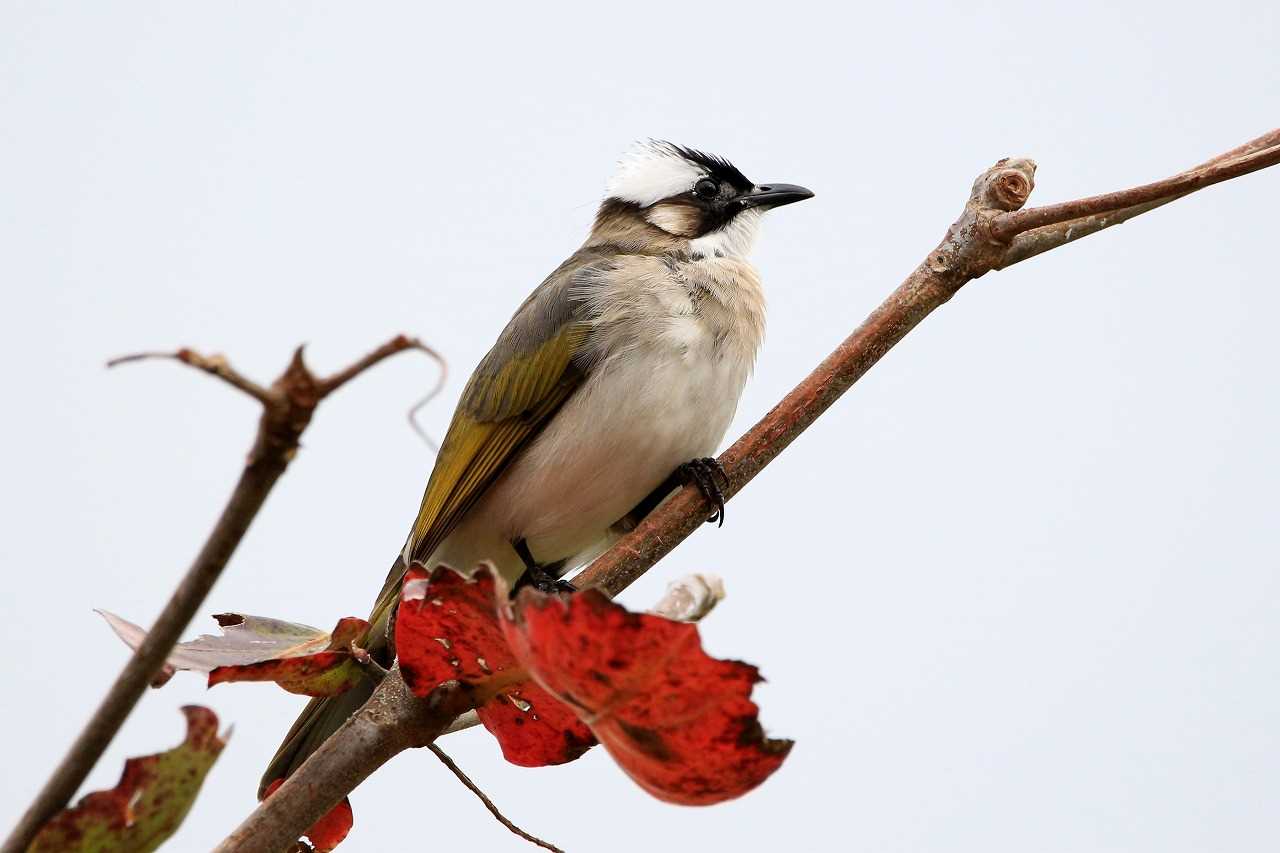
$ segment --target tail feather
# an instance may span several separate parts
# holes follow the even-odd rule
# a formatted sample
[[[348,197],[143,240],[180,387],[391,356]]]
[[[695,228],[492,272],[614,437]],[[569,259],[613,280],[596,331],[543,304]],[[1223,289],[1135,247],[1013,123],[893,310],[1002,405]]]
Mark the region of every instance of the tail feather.
[[[334,697],[312,699],[295,722],[268,766],[260,781],[258,797],[262,799],[268,786],[274,781],[288,777],[353,714],[364,704],[373,692],[374,686],[370,681],[364,681],[354,688]]]
[[[291,727],[270,763],[261,780],[258,793],[260,799],[271,783],[290,775],[353,714],[372,696],[374,684],[366,679],[352,689],[333,697],[312,699]],[[371,627],[367,635],[357,642],[384,665],[389,665],[392,654],[388,651],[386,628],[399,597],[390,595],[391,591],[398,591],[405,569],[405,563],[401,557],[397,556],[369,619]]]

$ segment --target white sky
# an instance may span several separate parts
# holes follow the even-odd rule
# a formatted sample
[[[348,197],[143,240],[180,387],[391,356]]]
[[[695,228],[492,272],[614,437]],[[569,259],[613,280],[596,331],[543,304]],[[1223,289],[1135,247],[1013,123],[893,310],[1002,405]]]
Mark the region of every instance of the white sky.
[[[962,205],[972,179],[1000,156],[1028,154],[1041,164],[1033,202],[1048,203],[1162,177],[1255,136],[1280,122],[1275,3],[820,5],[599,4],[507,12],[490,5],[6,3],[0,3],[0,361],[6,390],[1,552],[5,755],[0,821],[9,826],[126,659],[92,606],[151,620],[222,507],[254,429],[254,404],[206,378],[166,363],[104,371],[111,355],[184,345],[227,353],[244,372],[269,381],[303,340],[316,369],[332,370],[398,331],[419,335],[450,356],[455,375],[427,421],[440,433],[466,376],[525,293],[580,242],[615,158],[635,137],[662,137],[726,154],[753,178],[807,184],[818,198],[771,215],[757,257],[771,299],[770,334],[732,432],[736,437],[816,363],[931,249]],[[731,504],[724,530],[704,528],[625,596],[648,606],[669,578],[698,569],[723,573],[730,596],[703,628],[711,652],[756,662],[770,681],[756,691],[769,732],[798,741],[784,769],[746,799],[700,810],[654,802],[597,751],[565,768],[508,767],[482,730],[443,743],[517,823],[571,850],[1076,851],[1272,850],[1280,776],[1278,528],[1276,207],[1280,170],[1218,186],[1118,229],[972,284],[914,334]],[[427,363],[406,355],[368,375],[322,407],[301,451],[188,635],[214,627],[207,614],[237,609],[329,627],[340,615],[363,615],[409,525],[431,460],[403,413],[435,376]],[[207,702],[237,731],[172,849],[208,850],[252,807],[257,774],[302,702],[268,685],[204,686],[182,675],[141,704],[90,781],[110,787],[124,758],[178,742],[181,703]],[[357,825],[344,850],[523,849],[426,753],[403,755],[353,795]]]

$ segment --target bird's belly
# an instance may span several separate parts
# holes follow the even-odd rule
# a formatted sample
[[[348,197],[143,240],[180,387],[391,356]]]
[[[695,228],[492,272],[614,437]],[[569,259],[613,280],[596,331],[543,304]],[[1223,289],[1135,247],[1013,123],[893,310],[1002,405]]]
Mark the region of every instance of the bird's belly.
[[[462,526],[491,541],[495,531],[506,541],[524,538],[538,563],[548,563],[588,552],[604,543],[611,527],[662,482],[680,463],[713,453],[727,431],[750,366],[717,354],[654,348],[632,352],[596,370],[467,517]],[[499,561],[504,574],[512,572]]]

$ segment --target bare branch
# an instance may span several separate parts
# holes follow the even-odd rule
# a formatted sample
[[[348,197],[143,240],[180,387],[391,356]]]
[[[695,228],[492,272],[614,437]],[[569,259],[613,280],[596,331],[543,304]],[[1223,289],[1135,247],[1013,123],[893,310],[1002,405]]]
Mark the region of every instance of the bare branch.
[[[159,359],[175,360],[205,372],[220,379],[257,400],[265,406],[275,403],[270,391],[245,377],[233,368],[224,356],[217,354],[210,356],[204,356],[190,349],[184,348],[173,352],[141,352],[113,358],[105,364],[109,368],[140,361]]]
[[[1076,218],[1026,231],[1016,236],[997,269],[1003,269],[1049,250],[1127,221],[1132,218],[1183,197],[1186,193],[1178,194],[1109,212]],[[1280,144],[1280,128],[1187,170],[1187,173],[1205,169],[1259,152]]]
[[[828,357],[760,421],[718,458],[728,478],[725,499],[736,494],[911,330],[971,280],[1003,265],[1014,233],[1058,221],[1053,217],[1070,210],[1070,218],[1153,202],[1146,188],[1096,198],[1111,199],[1105,204],[1089,198],[1079,205],[1053,206],[1059,213],[1019,223],[1005,238],[996,237],[995,224],[1024,204],[1033,187],[1034,164],[1028,160],[1002,160],[977,179],[964,210],[938,245],[892,294]],[[453,722],[472,708],[467,691],[454,681],[441,686],[426,700],[411,696],[394,666],[367,704],[328,740],[217,849],[217,853],[283,850],[320,816],[401,749],[430,744],[444,731],[459,729]],[[695,530],[711,515],[711,505],[698,489],[682,488],[574,579],[579,588],[595,586],[615,596]],[[1226,161],[1235,164],[1192,182],[1162,182],[1165,195],[1179,195],[1275,161],[1270,146],[1256,147],[1255,142],[1227,154],[1247,152]],[[382,725],[381,737],[369,737],[369,728]]]
[[[1228,154],[1235,155],[1217,157],[1203,165],[1156,182],[1115,192],[1062,203],[1012,212],[997,217],[992,227],[992,238],[1006,242],[1019,234],[1035,229],[1084,217],[1117,212],[1124,209],[1173,199],[1199,189],[1280,163],[1280,128],[1268,133]]]
[[[1113,226],[1121,224],[1136,216],[1162,206],[1182,197],[1185,193],[1106,213],[1096,214],[1030,230],[1016,236],[997,269],[1003,269],[1057,247],[1077,240]]]
[[[565,853],[561,849],[521,829],[504,816],[492,801],[461,769],[454,761],[435,744],[427,746],[436,756],[463,784],[478,797],[493,816],[512,833],[537,846],[558,853]]]
[[[386,359],[403,351],[412,350],[422,352],[436,362],[440,369],[440,378],[437,384],[437,389],[442,385],[447,371],[445,360],[437,351],[417,339],[403,335],[398,335],[341,371],[318,381],[322,397],[330,394],[352,379]]]
[[[282,375],[267,389],[240,375],[222,356],[204,357],[186,348],[173,353],[141,353],[112,360],[110,366],[153,358],[171,358],[211,374],[258,400],[264,406],[256,437],[240,477],[214,528],[152,627],[132,655],[87,724],[1,848],[0,853],[21,853],[46,821],[66,805],[101,756],[149,684],[161,676],[166,658],[213,586],[279,477],[284,473],[317,406],[324,397],[375,363],[405,349],[426,347],[400,335],[350,367],[325,380],[317,380],[306,367],[299,347]]]

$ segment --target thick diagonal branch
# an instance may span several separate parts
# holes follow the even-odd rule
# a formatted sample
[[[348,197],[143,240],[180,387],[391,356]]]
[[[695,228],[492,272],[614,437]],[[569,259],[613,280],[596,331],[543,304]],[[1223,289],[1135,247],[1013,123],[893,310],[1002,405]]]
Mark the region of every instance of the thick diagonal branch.
[[[315,377],[306,366],[299,347],[283,374],[267,389],[242,376],[221,356],[205,357],[185,348],[174,353],[144,353],[112,360],[109,366],[153,358],[169,358],[209,373],[258,400],[263,407],[257,434],[236,486],[207,539],[147,635],[117,677],[104,699],[4,844],[0,853],[21,853],[42,825],[68,803],[162,666],[173,647],[221,573],[273,487],[295,454],[301,437],[319,403],[348,380],[394,354],[408,350],[421,350],[438,359],[435,353],[414,339],[399,335],[348,368],[326,378]]]

